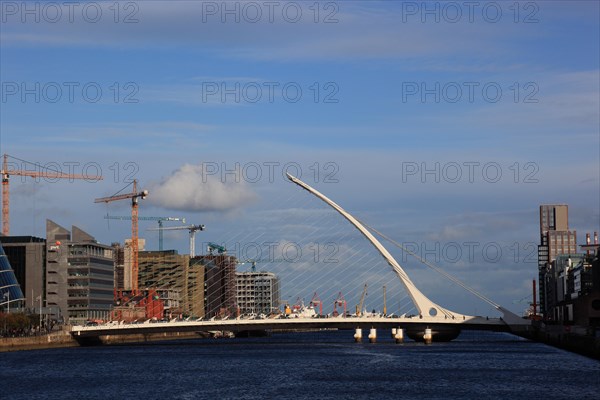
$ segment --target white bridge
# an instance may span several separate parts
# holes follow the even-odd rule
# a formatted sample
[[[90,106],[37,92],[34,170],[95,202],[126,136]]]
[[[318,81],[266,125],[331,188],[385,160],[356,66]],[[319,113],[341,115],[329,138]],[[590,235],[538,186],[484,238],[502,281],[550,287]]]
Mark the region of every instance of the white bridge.
[[[395,332],[405,329],[410,337],[420,339],[429,335],[429,339],[450,340],[456,337],[462,329],[473,329],[503,331],[509,331],[520,335],[527,334],[531,325],[531,321],[520,317],[475,291],[456,279],[441,271],[445,275],[492,306],[501,313],[502,318],[491,318],[467,315],[449,310],[433,302],[418,289],[400,265],[366,227],[332,200],[300,180],[288,174],[289,180],[308,191],[334,209],[359,230],[379,252],[396,273],[415,306],[418,314],[414,316],[401,316],[397,318],[380,316],[360,317],[256,319],[237,319],[206,321],[201,320],[154,323],[149,321],[139,324],[127,324],[116,322],[95,326],[72,326],[72,334],[75,338],[98,337],[106,335],[146,334],[168,332],[181,332],[232,331],[315,329],[323,328],[356,329],[355,338],[363,333],[359,327],[369,327],[372,335],[375,328],[391,328]]]

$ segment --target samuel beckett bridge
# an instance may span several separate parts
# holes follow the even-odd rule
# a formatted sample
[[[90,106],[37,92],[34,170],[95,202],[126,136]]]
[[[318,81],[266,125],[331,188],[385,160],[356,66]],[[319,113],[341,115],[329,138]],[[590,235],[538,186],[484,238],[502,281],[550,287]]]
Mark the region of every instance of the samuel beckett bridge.
[[[174,320],[158,323],[149,320],[141,323],[125,323],[119,320],[92,326],[73,326],[71,332],[74,338],[81,343],[97,343],[102,341],[102,337],[114,335],[138,335],[170,333],[227,331],[234,332],[251,331],[324,329],[354,329],[354,340],[361,341],[363,337],[363,329],[369,329],[368,337],[371,342],[375,342],[377,337],[377,329],[390,329],[393,337],[397,342],[402,342],[405,335],[414,340],[430,343],[432,341],[449,341],[455,339],[462,330],[486,330],[512,333],[521,336],[527,336],[531,328],[531,321],[520,317],[498,304],[436,267],[428,265],[490,305],[500,313],[501,317],[495,318],[467,315],[452,311],[433,302],[418,289],[401,266],[380,242],[373,236],[372,231],[384,237],[380,232],[363,224],[333,201],[304,182],[288,174],[288,179],[324,202],[340,214],[357,229],[377,250],[392,268],[400,280],[416,309],[416,315],[387,316],[376,314],[365,314],[353,316],[341,315],[323,318],[317,315],[258,319],[237,318],[204,320],[200,319]]]

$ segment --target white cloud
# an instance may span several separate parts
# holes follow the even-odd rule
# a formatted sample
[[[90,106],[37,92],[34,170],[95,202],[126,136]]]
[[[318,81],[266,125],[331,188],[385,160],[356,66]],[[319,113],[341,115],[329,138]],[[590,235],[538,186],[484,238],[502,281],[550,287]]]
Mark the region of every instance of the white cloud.
[[[227,211],[234,210],[254,202],[257,198],[256,194],[242,181],[220,181],[218,177],[205,171],[202,165],[185,164],[177,170],[170,176],[159,183],[150,186],[149,202],[168,209],[184,211]]]

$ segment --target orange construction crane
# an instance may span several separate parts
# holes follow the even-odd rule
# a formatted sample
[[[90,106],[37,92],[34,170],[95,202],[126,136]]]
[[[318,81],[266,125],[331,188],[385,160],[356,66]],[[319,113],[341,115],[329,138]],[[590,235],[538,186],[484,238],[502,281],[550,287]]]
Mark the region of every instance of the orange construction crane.
[[[8,169],[8,159],[9,155],[4,154],[3,159],[2,169],[0,172],[2,176],[2,235],[9,235],[10,227],[9,216],[10,212],[9,207],[9,177],[12,175],[38,178],[61,179],[85,179],[89,181],[95,181],[102,180],[103,176],[95,176],[75,174],[69,174],[47,168],[43,168],[38,164],[32,163],[22,160],[18,160],[26,163],[39,166],[42,169],[47,169],[43,172],[39,171],[21,170],[17,169],[11,170]]]
[[[94,203],[106,203],[119,200],[130,199],[132,200],[132,215],[131,213],[132,229],[131,241],[132,245],[132,268],[131,289],[134,295],[139,294],[138,285],[138,272],[139,268],[138,259],[138,198],[144,199],[148,195],[148,191],[144,190],[140,192],[137,191],[137,181],[133,180],[133,188],[131,193],[122,194],[118,194],[108,197],[99,198],[95,199]]]

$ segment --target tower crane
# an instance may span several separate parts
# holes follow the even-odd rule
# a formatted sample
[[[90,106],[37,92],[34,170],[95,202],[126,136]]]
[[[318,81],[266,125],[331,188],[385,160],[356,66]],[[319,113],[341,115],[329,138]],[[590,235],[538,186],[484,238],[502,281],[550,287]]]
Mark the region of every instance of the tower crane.
[[[159,238],[159,251],[163,251],[163,221],[179,221],[185,224],[185,218],[175,217],[154,217],[148,216],[146,217],[142,216],[138,216],[138,220],[149,220],[158,222]],[[131,220],[131,216],[113,216],[108,215],[104,216],[105,219],[126,220]]]
[[[205,230],[205,225],[191,225],[187,226],[167,227],[151,228],[147,230],[159,230],[160,233],[164,230],[181,230],[185,229],[189,230],[190,240],[189,245],[190,243],[190,258],[195,257],[195,236],[197,231],[201,231]]]
[[[227,251],[225,247],[214,243],[209,242],[208,245],[208,251],[211,255],[214,250],[218,250],[217,251],[218,254],[223,254]]]
[[[359,304],[356,307],[356,316],[361,316],[364,305],[365,296],[367,295],[367,284],[365,283],[362,294],[360,300]]]
[[[2,168],[0,172],[2,176],[2,235],[9,235],[10,227],[9,216],[10,212],[9,189],[9,177],[12,175],[38,178],[61,179],[85,179],[89,181],[95,181],[102,180],[103,176],[96,176],[64,173],[60,171],[56,171],[46,167],[44,172],[40,171],[18,170],[19,169],[11,170],[8,169],[8,161],[9,155],[4,154],[3,159]],[[30,163],[20,159],[21,162],[39,166],[39,164]]]
[[[106,203],[119,200],[131,199],[132,205],[131,209],[132,233],[131,237],[132,243],[132,277],[131,288],[134,295],[138,294],[138,272],[139,268],[138,259],[138,198],[145,199],[148,194],[148,190],[137,191],[137,180],[133,180],[133,184],[132,193],[118,194],[108,197],[96,198],[94,202],[97,203]]]
[[[243,265],[247,263],[251,263],[251,272],[256,272],[256,263],[259,261],[252,259],[247,259],[241,262],[238,262],[238,265]]]

